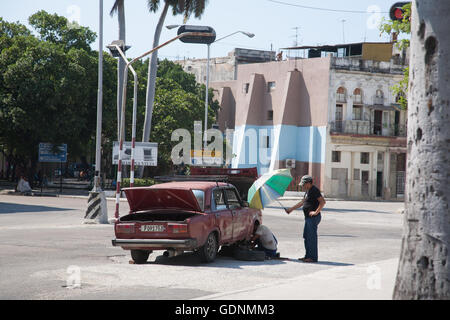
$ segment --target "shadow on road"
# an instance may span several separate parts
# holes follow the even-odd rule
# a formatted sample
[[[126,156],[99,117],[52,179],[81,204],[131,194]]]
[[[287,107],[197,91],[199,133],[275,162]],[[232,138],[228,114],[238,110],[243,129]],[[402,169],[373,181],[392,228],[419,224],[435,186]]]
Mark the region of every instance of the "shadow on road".
[[[320,265],[333,266],[337,267],[338,266],[352,266],[355,264],[347,263],[336,262],[326,261],[320,261],[313,263],[306,263],[297,259],[290,259],[289,261],[293,262],[297,262],[303,264]]]
[[[238,260],[231,257],[224,256],[218,255],[215,261],[211,263],[204,263],[200,261],[200,257],[196,254],[191,252],[184,253],[179,256],[169,258],[162,255],[157,256],[154,261],[149,261],[145,264],[150,265],[165,265],[180,266],[201,267],[228,268],[241,269],[242,266],[269,265],[274,265],[283,264],[286,262],[282,260],[249,261]]]
[[[6,203],[0,202],[0,214],[26,213],[35,212],[61,211],[69,211],[74,209],[61,208],[49,207],[47,206],[29,205],[10,203]]]
[[[377,213],[388,214],[392,214],[393,212],[384,211],[372,210],[364,208],[360,209],[349,209],[341,208],[337,209],[333,208],[326,208],[326,207],[321,210],[324,212],[331,212],[329,213],[336,212],[340,213],[353,212],[366,212]],[[284,209],[280,206],[276,206],[272,205],[271,206],[267,206],[264,208],[277,209],[283,210]],[[293,211],[299,211],[303,213],[303,210],[301,209],[297,209]]]

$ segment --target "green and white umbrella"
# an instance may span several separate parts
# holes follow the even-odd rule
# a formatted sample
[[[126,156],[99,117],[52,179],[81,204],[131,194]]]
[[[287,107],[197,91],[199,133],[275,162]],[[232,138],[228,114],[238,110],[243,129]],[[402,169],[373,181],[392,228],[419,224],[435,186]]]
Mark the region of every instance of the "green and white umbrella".
[[[290,173],[290,169],[279,169],[267,173],[263,175],[253,183],[249,190],[248,195],[248,200],[250,208],[262,209],[270,203],[275,201],[284,194],[289,185],[293,179]]]

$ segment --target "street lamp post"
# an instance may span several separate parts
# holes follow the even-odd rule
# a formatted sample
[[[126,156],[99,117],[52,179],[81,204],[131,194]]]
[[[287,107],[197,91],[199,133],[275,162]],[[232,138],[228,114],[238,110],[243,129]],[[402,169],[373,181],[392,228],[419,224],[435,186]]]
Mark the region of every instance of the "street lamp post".
[[[93,190],[89,192],[88,205],[83,223],[96,223],[96,222],[105,224],[108,223],[108,217],[106,199],[105,194],[101,187],[100,179],[101,165],[101,142],[102,120],[102,104],[103,92],[102,88],[103,84],[103,0],[99,0],[99,42],[98,65],[98,86],[97,109],[96,141],[95,169],[94,182]]]

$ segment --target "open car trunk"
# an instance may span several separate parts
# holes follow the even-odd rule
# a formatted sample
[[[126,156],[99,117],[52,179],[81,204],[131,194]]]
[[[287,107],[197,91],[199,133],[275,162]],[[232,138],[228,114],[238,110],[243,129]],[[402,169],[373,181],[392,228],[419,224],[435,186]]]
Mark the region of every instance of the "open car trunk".
[[[157,221],[178,222],[182,222],[189,218],[198,214],[198,213],[193,212],[171,211],[167,210],[165,211],[153,211],[132,213],[124,216],[120,218],[120,222],[134,222],[138,221],[145,222]]]

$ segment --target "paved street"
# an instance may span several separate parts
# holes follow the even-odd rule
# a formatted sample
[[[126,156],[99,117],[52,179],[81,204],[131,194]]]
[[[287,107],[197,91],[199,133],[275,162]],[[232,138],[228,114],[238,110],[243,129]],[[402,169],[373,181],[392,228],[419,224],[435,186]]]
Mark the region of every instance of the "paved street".
[[[114,233],[112,225],[82,225],[87,199],[83,197],[30,197],[0,194],[0,299],[342,299],[390,299],[393,288],[401,241],[403,215],[398,212],[404,203],[391,202],[327,201],[319,228],[319,264],[304,264],[296,259],[304,255],[302,232],[304,217],[300,210],[288,216],[278,207],[267,208],[263,213],[263,223],[269,226],[278,238],[281,255],[292,259],[285,261],[245,262],[219,256],[212,264],[202,264],[195,254],[189,253],[170,259],[162,256],[162,251],[154,252],[146,265],[129,265],[129,252],[110,246]],[[80,270],[81,288],[66,288],[67,280],[72,278],[71,270]],[[114,201],[108,201],[109,216],[113,217]],[[121,215],[128,211],[127,202],[121,202]],[[296,203],[290,200],[282,203],[287,206]]]

